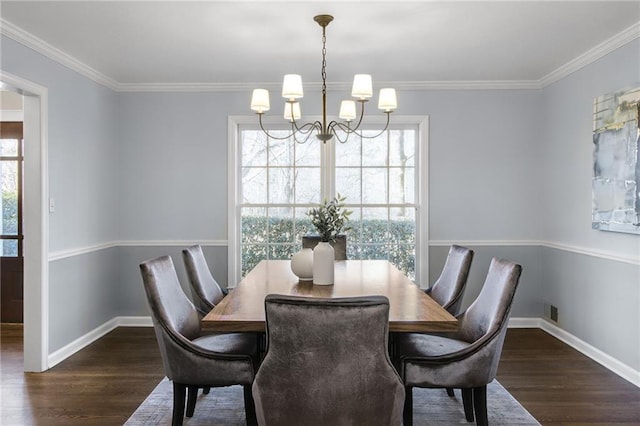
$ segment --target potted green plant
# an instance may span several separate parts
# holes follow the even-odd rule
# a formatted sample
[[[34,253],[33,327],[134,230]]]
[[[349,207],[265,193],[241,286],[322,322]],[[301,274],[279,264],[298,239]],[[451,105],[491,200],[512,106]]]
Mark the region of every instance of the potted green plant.
[[[344,208],[345,197],[339,194],[330,201],[325,199],[321,204],[307,212],[318,234],[317,236],[303,236],[303,247],[313,248],[313,283],[323,285],[333,285],[334,259],[346,260],[346,237],[343,233],[350,229],[347,223],[352,212]]]
[[[352,228],[346,225],[352,212],[344,208],[346,197],[338,195],[331,200],[325,200],[315,208],[313,208],[306,213],[310,218],[322,242],[330,242],[335,243],[340,234]]]

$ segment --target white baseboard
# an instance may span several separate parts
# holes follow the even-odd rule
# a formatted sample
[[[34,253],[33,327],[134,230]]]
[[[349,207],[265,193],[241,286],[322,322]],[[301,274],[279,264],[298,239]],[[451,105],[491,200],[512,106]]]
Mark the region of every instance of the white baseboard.
[[[509,319],[508,328],[540,328],[540,324],[541,318],[517,317],[513,317]]]
[[[539,328],[553,336],[577,350],[605,367],[636,386],[640,388],[640,371],[636,370],[577,337],[566,331],[554,324],[544,319],[539,319]]]
[[[150,316],[121,316],[117,317],[118,321],[118,325],[124,327],[152,327],[153,323]]]
[[[118,325],[118,318],[116,317],[99,326],[93,330],[52,353],[47,357],[48,368],[51,368],[77,352],[105,335],[116,328]]]
[[[122,316],[113,318],[58,350],[50,354],[47,359],[48,369],[53,367],[72,355],[94,342],[118,327],[146,327],[153,326],[151,317],[144,317]]]
[[[625,364],[588,343],[582,340],[563,329],[543,318],[510,318],[508,328],[538,328],[546,332],[559,340],[575,349],[636,386],[640,388],[640,372]]]
[[[636,386],[640,388],[640,372],[625,364],[586,342],[546,320],[541,318],[529,317],[514,317],[509,320],[508,328],[539,328],[587,356]],[[118,327],[153,327],[151,316],[120,316],[112,319],[60,349],[49,355],[48,360],[48,367],[51,368],[108,333]]]

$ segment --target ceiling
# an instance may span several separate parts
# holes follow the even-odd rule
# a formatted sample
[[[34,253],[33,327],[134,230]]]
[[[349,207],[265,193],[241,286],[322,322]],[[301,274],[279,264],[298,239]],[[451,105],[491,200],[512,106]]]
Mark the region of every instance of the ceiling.
[[[3,0],[0,10],[3,25],[24,31],[51,45],[119,84],[266,83],[279,84],[284,73],[300,73],[306,82],[320,82],[321,29],[312,19],[315,14],[333,14],[335,19],[327,28],[327,77],[330,82],[349,82],[355,73],[371,73],[375,82],[500,81],[539,81],[599,45],[640,22],[640,1],[560,1],[440,2],[436,1],[390,2],[303,1],[289,2],[252,1],[171,1],[165,2],[137,1],[19,1]]]

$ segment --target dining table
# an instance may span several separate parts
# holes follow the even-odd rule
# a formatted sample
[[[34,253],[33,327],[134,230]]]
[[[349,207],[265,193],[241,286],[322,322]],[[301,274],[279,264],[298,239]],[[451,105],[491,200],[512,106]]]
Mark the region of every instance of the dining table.
[[[266,330],[265,307],[264,301],[267,294],[272,294],[324,298],[354,297],[376,295],[386,296],[389,301],[389,333],[411,332],[439,332],[456,331],[458,321],[420,288],[406,275],[390,262],[386,260],[343,260],[334,262],[334,279],[332,285],[315,285],[310,281],[302,281],[292,272],[290,260],[262,260],[203,318],[201,324],[203,330],[213,332],[255,332],[262,333]]]

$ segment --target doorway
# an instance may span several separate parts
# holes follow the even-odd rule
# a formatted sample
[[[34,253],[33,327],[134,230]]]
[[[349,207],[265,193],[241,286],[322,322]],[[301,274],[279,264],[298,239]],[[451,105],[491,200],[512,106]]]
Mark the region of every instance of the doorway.
[[[22,217],[24,144],[23,139],[23,121],[4,121],[7,115],[3,113],[2,121],[0,121],[0,177],[1,183],[0,216],[0,323],[23,323],[23,273],[24,269],[23,246],[23,222]],[[4,111],[7,104],[20,106],[20,110],[14,109],[9,111],[22,111],[22,96],[9,92],[2,92],[1,97]]]
[[[48,369],[49,326],[49,284],[48,246],[49,222],[46,208],[48,201],[48,155],[47,151],[48,117],[48,89],[42,86],[0,69],[0,90],[13,92],[22,96],[23,148],[23,179],[22,186],[24,190],[22,199],[23,245],[23,324],[24,370],[28,372],[40,372]]]

